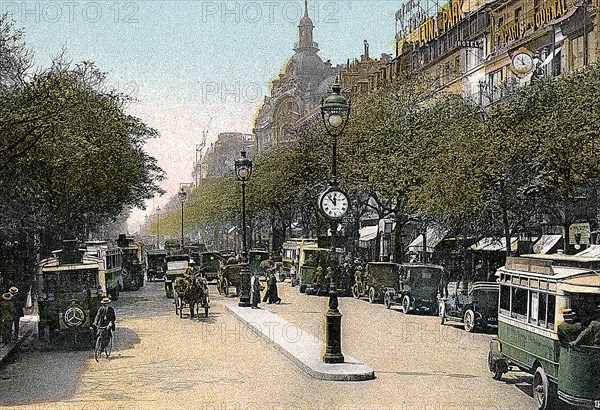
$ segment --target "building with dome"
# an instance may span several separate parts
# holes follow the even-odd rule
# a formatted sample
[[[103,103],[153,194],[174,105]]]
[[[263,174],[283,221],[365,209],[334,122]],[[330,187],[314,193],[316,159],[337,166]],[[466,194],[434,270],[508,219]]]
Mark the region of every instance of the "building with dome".
[[[278,77],[271,82],[270,89],[270,96],[266,96],[258,110],[253,126],[253,132],[255,136],[255,152],[259,155],[264,153],[277,146],[283,146],[292,142],[293,138],[288,131],[301,119],[313,111],[318,107],[321,97],[326,94],[340,68],[332,66],[328,60],[324,62],[318,54],[319,49],[317,43],[313,41],[313,35],[314,25],[308,14],[308,4],[305,0],[305,12],[298,26],[298,41],[295,45],[293,55],[284,65]]]

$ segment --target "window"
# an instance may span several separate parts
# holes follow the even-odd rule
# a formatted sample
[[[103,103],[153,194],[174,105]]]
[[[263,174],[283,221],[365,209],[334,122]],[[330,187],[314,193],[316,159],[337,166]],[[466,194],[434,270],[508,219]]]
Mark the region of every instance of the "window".
[[[527,295],[528,293],[526,289],[518,288],[514,287],[516,288],[512,288],[512,303],[511,316],[513,317],[525,319],[527,314]]]
[[[548,295],[548,303],[547,328],[552,328],[554,327],[555,315],[555,309],[556,303],[555,296],[553,295]]]
[[[538,324],[541,326],[546,326],[547,320],[546,314],[547,310],[547,303],[548,295],[544,293],[540,293],[539,296],[539,309],[538,320],[539,320]]]
[[[532,292],[534,291],[530,292],[530,303],[529,322],[532,323],[537,324],[538,322],[539,316],[539,293],[537,292]]]
[[[506,286],[500,286],[500,309],[506,312],[507,314],[510,310],[510,287]]]
[[[489,75],[489,96],[490,102],[494,102],[499,100],[502,94],[501,89],[503,81],[503,75],[501,69],[494,72]]]

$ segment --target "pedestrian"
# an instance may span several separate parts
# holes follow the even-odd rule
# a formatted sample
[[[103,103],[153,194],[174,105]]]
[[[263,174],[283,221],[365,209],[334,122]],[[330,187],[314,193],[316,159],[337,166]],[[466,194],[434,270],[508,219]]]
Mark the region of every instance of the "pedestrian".
[[[13,331],[13,338],[16,342],[19,336],[20,322],[20,318],[24,316],[23,302],[18,289],[16,286],[13,286],[8,290],[11,295],[11,299],[13,306],[13,327],[12,325]]]
[[[582,329],[582,324],[576,320],[576,316],[574,312],[570,309],[566,309],[562,312],[564,321],[558,325],[557,330],[557,335],[560,342],[564,344],[572,342],[576,340]]]
[[[297,276],[295,264],[294,266],[293,263],[289,270],[290,276],[291,287],[295,287],[297,284]]]
[[[7,292],[1,295],[3,296],[0,299],[0,336],[2,343],[6,344],[11,342],[11,333],[13,322],[14,311],[14,307],[11,300],[12,298],[11,293]]]
[[[258,305],[260,301],[260,293],[262,289],[260,282],[259,276],[255,273],[253,273],[251,279],[251,304],[253,309],[259,309]]]
[[[277,282],[275,274],[272,272],[269,276],[267,286],[267,291],[263,300],[263,302],[267,301],[270,304],[277,303],[278,305],[281,301],[281,298],[278,297]]]

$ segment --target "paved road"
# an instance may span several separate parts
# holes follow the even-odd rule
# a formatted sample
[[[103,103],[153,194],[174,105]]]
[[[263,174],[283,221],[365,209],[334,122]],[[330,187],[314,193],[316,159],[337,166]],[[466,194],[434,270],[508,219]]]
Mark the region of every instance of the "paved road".
[[[222,303],[233,301],[219,296],[211,284],[212,306],[208,317],[196,320],[180,319],[175,315],[172,302],[164,297],[161,283],[148,283],[141,291],[123,293],[121,299],[114,303],[118,316],[117,338],[112,358],[95,363],[90,350],[74,350],[63,347],[49,351],[37,343],[31,344],[0,372],[0,406],[29,408],[94,409],[248,409],[505,409],[515,410],[535,408],[531,393],[531,377],[522,373],[511,373],[499,382],[492,380],[486,368],[487,347],[491,334],[469,334],[456,325],[440,326],[436,317],[405,315],[396,309],[386,310],[383,306],[349,298],[340,298],[340,310],[343,315],[343,351],[374,368],[377,379],[364,382],[331,382],[312,379],[274,348],[227,312]],[[324,333],[323,318],[327,299],[300,294],[287,283],[279,283],[279,290],[284,303],[267,307],[321,339]],[[295,326],[284,329],[274,329],[295,340]]]

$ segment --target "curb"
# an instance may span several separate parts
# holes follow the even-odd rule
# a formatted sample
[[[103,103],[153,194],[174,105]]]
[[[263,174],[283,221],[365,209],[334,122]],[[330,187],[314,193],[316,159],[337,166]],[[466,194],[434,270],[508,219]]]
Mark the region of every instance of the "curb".
[[[295,326],[268,309],[262,308],[258,310],[249,311],[248,308],[240,308],[236,305],[226,304],[225,306],[232,314],[256,333],[268,341],[278,350],[312,377],[316,379],[332,381],[363,381],[375,379],[374,370],[345,354],[345,362],[338,364],[326,364],[321,361],[320,354],[324,346],[322,342],[311,335],[302,331],[300,339],[294,343],[285,340],[276,336],[276,332],[271,332],[273,323],[278,323],[283,330],[289,326]],[[262,320],[262,324],[269,324],[267,332],[259,324]],[[257,322],[251,319],[258,319]]]

